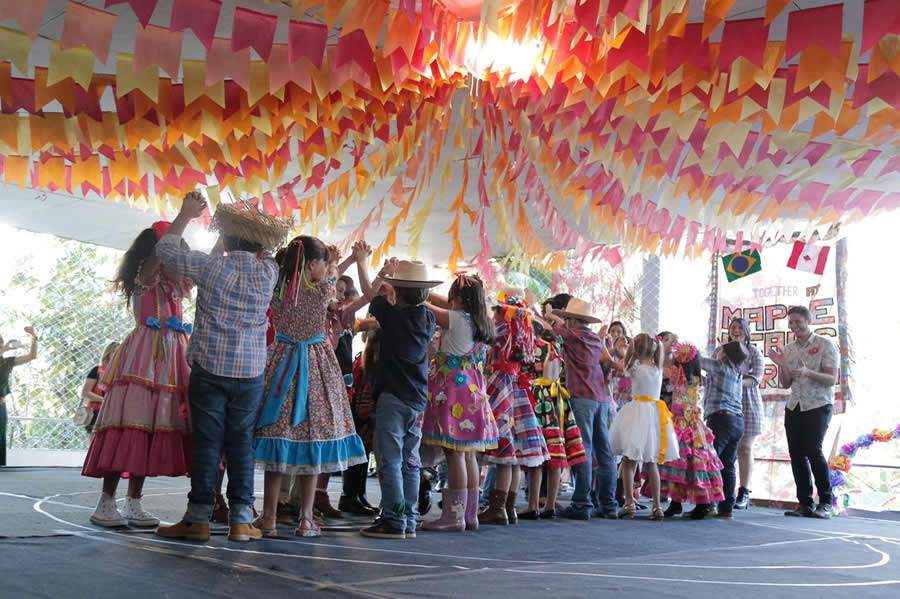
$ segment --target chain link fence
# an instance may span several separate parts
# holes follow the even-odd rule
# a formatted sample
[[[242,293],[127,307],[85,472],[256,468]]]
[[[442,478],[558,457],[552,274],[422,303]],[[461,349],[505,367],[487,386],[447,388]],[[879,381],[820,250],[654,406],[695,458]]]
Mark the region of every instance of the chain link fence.
[[[8,442],[9,449],[24,448],[79,450],[87,447],[86,432],[72,423],[71,417],[81,401],[81,392],[87,373],[98,364],[102,351],[110,341],[121,340],[133,326],[133,317],[126,309],[122,297],[113,292],[110,284],[122,252],[50,236],[9,229],[4,231],[3,251],[6,262],[0,269],[0,333],[6,340],[17,339],[27,348],[30,342],[23,329],[27,325],[35,326],[39,340],[38,359],[13,369],[12,393],[6,400],[9,413]],[[5,355],[22,354],[26,349]]]

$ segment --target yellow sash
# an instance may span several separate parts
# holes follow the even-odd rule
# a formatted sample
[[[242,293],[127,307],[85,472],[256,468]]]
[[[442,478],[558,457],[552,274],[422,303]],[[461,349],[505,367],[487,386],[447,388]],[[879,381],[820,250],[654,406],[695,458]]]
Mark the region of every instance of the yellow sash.
[[[550,388],[550,396],[557,399],[558,404],[557,406],[560,430],[564,430],[566,413],[567,401],[570,397],[568,390],[558,381],[552,381],[546,378],[538,378],[533,380],[533,385]]]
[[[665,459],[667,447],[667,426],[672,420],[672,416],[666,404],[663,400],[653,398],[646,396],[638,396],[633,399],[637,401],[650,403],[655,402],[659,416],[660,426],[660,447],[658,459],[659,464],[665,463]]]

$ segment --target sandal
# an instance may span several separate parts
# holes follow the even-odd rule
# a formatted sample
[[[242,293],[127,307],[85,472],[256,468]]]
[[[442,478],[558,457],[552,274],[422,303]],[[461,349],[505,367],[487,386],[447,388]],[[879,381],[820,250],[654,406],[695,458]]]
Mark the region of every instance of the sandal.
[[[321,536],[321,527],[313,520],[305,518],[301,518],[297,527],[294,532],[295,536],[308,538],[319,537]]]
[[[651,514],[649,518],[652,521],[663,521],[665,518],[665,514],[660,507],[654,507]]]
[[[270,538],[274,538],[278,536],[278,532],[276,527],[266,528],[262,523],[262,517],[258,516],[252,523],[253,526],[261,531],[263,537]]]
[[[636,514],[636,507],[633,503],[629,505],[626,505],[621,508],[618,513],[618,519],[634,519]]]

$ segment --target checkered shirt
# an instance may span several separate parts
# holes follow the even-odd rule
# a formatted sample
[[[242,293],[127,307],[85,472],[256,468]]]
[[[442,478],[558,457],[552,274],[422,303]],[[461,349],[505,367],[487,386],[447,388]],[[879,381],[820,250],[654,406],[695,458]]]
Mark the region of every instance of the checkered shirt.
[[[246,252],[231,252],[226,255],[212,255],[183,248],[179,237],[165,234],[156,246],[156,252],[162,263],[194,281],[198,290],[196,314],[187,357],[190,364],[196,364],[214,375],[230,378],[253,378],[263,374],[266,362],[267,312],[277,280],[278,268],[273,259]]]
[[[589,329],[585,327],[574,328],[563,325],[559,325],[554,329],[563,340],[563,349],[565,368],[566,386],[572,397],[582,399],[591,399],[602,402],[610,402],[610,393],[606,383],[601,365],[603,342],[599,336]]]
[[[705,405],[704,410],[706,417],[721,411],[726,411],[739,416],[743,416],[742,397],[742,378],[741,369],[730,363],[704,357],[700,357],[700,366],[706,373]]]
[[[763,406],[761,397],[760,386],[764,372],[764,362],[762,354],[755,346],[751,345],[749,358],[745,361],[742,370],[742,376],[753,378],[756,382],[753,386],[742,386],[742,399],[745,436],[755,436],[762,433]]]

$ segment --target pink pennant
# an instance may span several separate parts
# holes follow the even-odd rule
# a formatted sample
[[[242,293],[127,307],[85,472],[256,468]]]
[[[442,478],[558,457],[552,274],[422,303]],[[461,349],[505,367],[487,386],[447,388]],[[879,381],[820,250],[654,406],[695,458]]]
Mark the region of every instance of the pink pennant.
[[[900,156],[895,156],[888,161],[879,173],[878,177],[882,177],[889,174],[893,174],[900,173]]]
[[[430,33],[436,31],[436,25],[434,17],[434,0],[421,0],[421,18],[423,31]]]
[[[819,210],[828,188],[828,184],[817,182],[811,182],[804,187],[800,192],[798,198],[800,201],[806,204],[813,210]]]
[[[37,37],[42,24],[46,6],[46,0],[31,0],[27,1],[19,0],[0,0],[0,14],[4,20],[8,19],[17,21],[21,29],[33,40]]]
[[[341,37],[338,42],[336,50],[336,62],[338,67],[351,62],[355,63],[368,72],[374,65],[374,60],[373,53],[365,34],[362,30],[357,30]]]
[[[719,65],[722,70],[727,70],[738,57],[743,57],[762,69],[765,49],[768,38],[769,27],[764,18],[731,21],[726,21],[722,35],[719,60]]]
[[[862,177],[871,165],[873,161],[877,159],[881,154],[880,150],[868,149],[863,156],[853,162],[851,169],[856,177]]]
[[[244,48],[252,47],[263,60],[268,61],[272,48],[277,22],[277,16],[263,13],[236,6],[234,14],[232,28],[232,50],[236,52]]]
[[[133,67],[135,71],[139,71],[151,65],[155,64],[159,66],[173,78],[178,76],[180,68],[183,37],[183,33],[179,31],[171,31],[167,28],[149,25],[145,28],[137,28],[135,35],[134,60]]]
[[[137,17],[142,27],[146,27],[151,19],[156,7],[158,0],[105,0],[105,8],[117,5],[128,4]]]
[[[864,7],[862,36],[860,52],[864,54],[870,50],[876,43],[889,34],[900,35],[900,4],[895,0],[866,0]]]
[[[326,26],[322,24],[298,21],[290,21],[288,34],[289,52],[289,60],[293,65],[301,56],[306,58],[317,67],[321,67],[327,41],[328,31]]]
[[[790,60],[806,47],[814,45],[824,49],[840,59],[842,32],[842,15],[843,3],[834,5],[791,11],[788,17],[787,35],[785,47],[785,59]]]
[[[107,62],[111,40],[117,17],[111,13],[71,1],[66,6],[62,35],[60,41],[60,48],[65,49],[83,46],[91,50],[100,62],[105,64]]]
[[[210,86],[227,78],[234,80],[243,90],[249,90],[250,84],[250,48],[245,48],[236,52],[232,51],[230,39],[214,38],[207,54],[206,86]]]
[[[592,35],[599,34],[598,25],[598,21],[600,12],[601,4],[600,0],[587,0],[581,4],[576,4],[574,11],[575,18],[578,23],[582,27]],[[611,10],[614,7],[610,6]]]
[[[221,0],[173,0],[173,6],[170,27],[171,31],[183,31],[190,28],[208,51],[214,38],[221,9]]]

